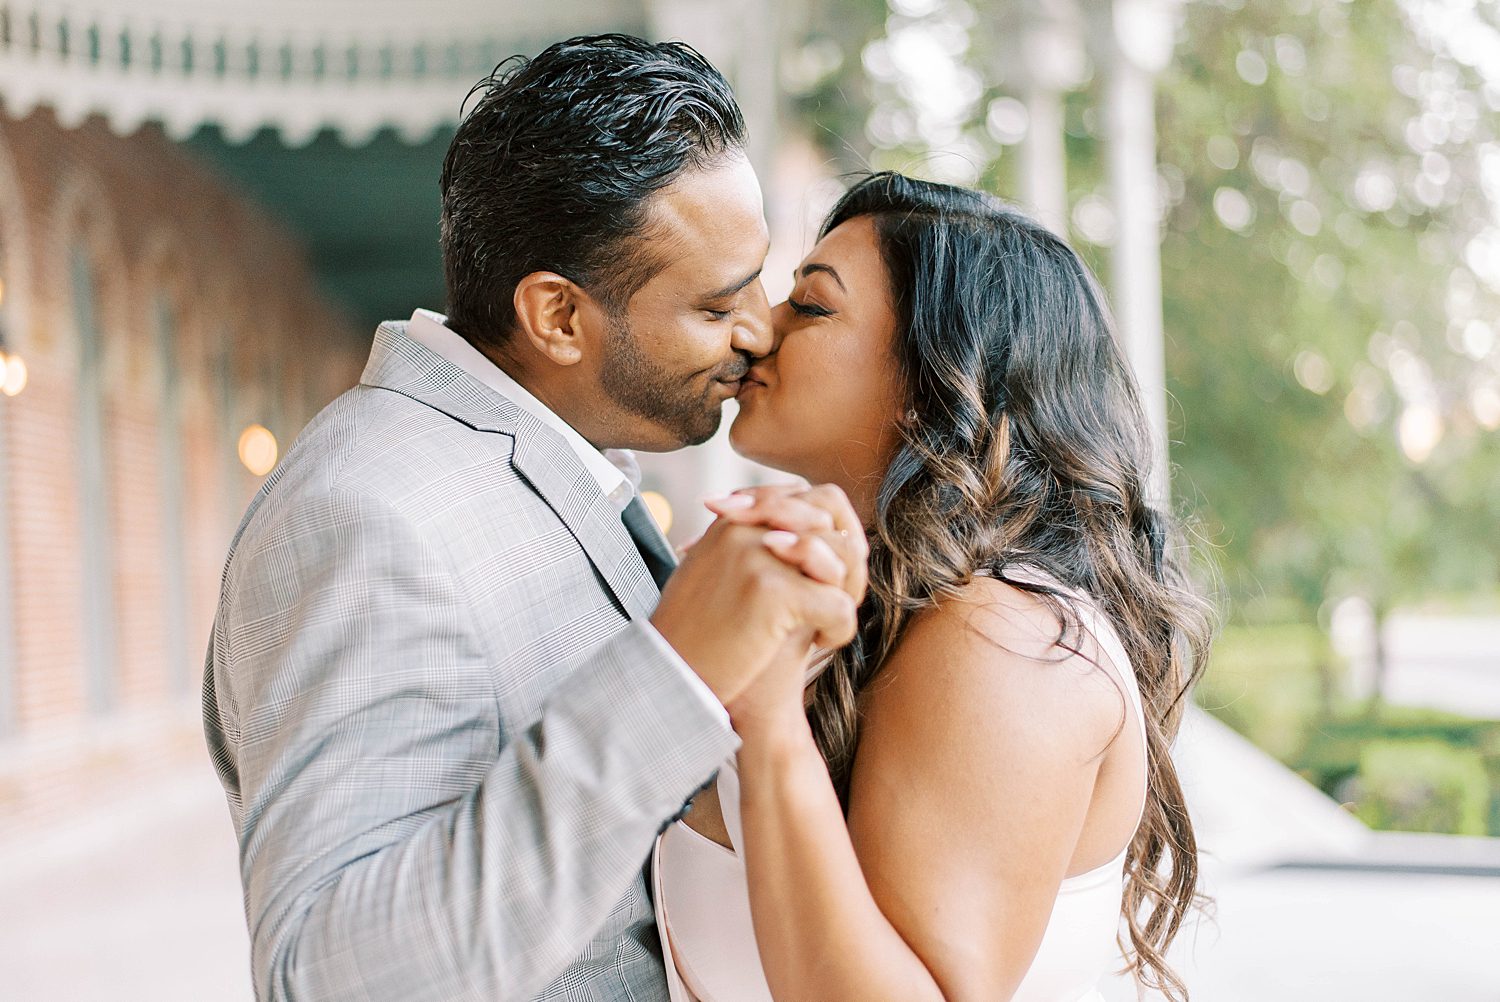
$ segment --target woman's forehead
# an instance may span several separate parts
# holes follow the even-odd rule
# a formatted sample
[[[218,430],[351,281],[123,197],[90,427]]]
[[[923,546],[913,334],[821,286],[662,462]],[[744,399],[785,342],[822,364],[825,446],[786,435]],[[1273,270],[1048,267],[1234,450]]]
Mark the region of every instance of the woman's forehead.
[[[856,273],[881,269],[878,239],[873,218],[869,216],[858,216],[842,222],[822,238],[818,242],[799,266],[799,275],[810,265],[831,265],[842,277],[848,272]]]

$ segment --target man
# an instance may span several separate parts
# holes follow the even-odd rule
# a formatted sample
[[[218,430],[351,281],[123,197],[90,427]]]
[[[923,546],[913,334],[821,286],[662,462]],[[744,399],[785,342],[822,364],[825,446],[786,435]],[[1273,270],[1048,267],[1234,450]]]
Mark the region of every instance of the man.
[[[606,35],[563,42],[490,78],[456,134],[444,165],[442,237],[450,312],[381,325],[362,381],[312,421],[250,506],[229,555],[205,679],[206,733],[239,833],[255,989],[261,999],[667,999],[643,868],[655,835],[738,744],[729,723],[735,701],[786,642],[844,643],[852,635],[854,602],[773,555],[749,526],[714,526],[657,595],[674,561],[625,474],[602,455],[611,448],[671,449],[708,439],[750,362],[770,349],[769,311],[758,278],[767,240],[758,186],[742,151],[744,125],[725,80],[689,47]]]

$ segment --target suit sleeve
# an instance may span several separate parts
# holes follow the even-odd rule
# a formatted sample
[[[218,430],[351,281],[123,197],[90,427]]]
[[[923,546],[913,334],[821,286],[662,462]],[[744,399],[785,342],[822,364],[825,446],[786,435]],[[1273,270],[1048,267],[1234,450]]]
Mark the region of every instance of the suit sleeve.
[[[492,654],[481,649],[469,604],[448,568],[411,523],[374,498],[336,494],[243,540],[226,582],[212,650],[225,746],[233,757],[255,990],[260,1000],[517,1000],[534,998],[580,953],[639,874],[661,824],[737,745],[737,739],[689,685],[673,652],[648,624],[633,623],[594,649],[552,693],[539,718],[521,733],[506,733],[498,715]]]

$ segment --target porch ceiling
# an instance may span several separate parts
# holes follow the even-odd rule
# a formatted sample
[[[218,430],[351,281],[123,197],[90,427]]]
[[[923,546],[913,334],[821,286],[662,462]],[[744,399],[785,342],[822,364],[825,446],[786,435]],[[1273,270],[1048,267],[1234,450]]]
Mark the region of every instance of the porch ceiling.
[[[422,143],[411,145],[385,130],[364,146],[349,147],[331,132],[320,133],[310,144],[292,150],[274,133],[266,129],[241,145],[226,141],[217,127],[206,127],[184,143],[302,239],[310,265],[325,293],[366,333],[382,320],[407,317],[415,306],[443,309],[443,283],[438,238],[439,201],[438,177],[452,129],[446,126]]]

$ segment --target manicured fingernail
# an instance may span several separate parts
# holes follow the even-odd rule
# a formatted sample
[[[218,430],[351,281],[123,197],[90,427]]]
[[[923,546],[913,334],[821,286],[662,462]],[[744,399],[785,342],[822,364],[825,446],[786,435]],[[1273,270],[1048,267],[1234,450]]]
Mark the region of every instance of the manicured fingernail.
[[[773,530],[764,534],[762,538],[763,544],[773,549],[789,546],[797,542],[798,536],[794,533],[782,530]]]
[[[705,506],[721,511],[740,510],[753,507],[755,503],[755,497],[747,495],[730,495],[719,497],[709,497],[704,499]]]

